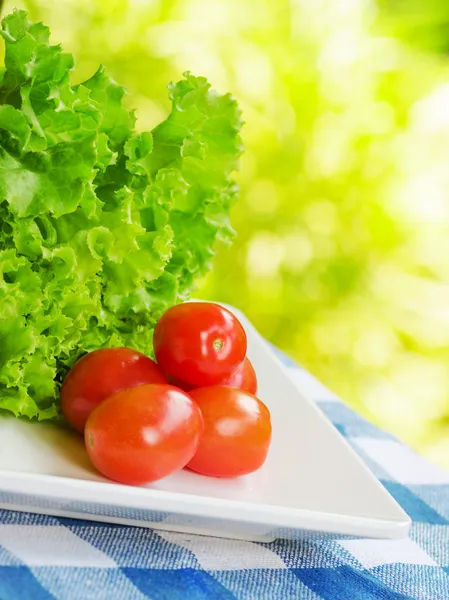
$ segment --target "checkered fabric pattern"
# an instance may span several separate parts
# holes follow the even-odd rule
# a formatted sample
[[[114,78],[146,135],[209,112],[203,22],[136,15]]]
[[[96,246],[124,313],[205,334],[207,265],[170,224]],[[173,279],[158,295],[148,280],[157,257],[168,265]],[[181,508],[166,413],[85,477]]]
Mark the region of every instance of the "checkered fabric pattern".
[[[298,387],[313,398],[413,520],[409,539],[393,541],[352,539],[298,542],[279,540],[267,544],[228,540],[82,521],[6,511],[0,511],[0,600],[207,600],[285,600],[292,599],[315,600],[449,600],[449,474],[437,469],[390,436],[359,417],[309,374],[283,357]]]

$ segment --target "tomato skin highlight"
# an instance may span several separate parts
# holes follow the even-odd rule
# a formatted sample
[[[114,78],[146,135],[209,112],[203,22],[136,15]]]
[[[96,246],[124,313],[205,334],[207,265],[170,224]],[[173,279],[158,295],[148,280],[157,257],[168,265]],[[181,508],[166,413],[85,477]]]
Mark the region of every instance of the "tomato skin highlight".
[[[195,402],[186,394],[174,386],[153,384],[140,386],[124,390],[107,399],[92,412],[87,422],[85,430],[85,442],[87,451],[94,466],[105,476],[118,482],[131,485],[143,485],[167,476],[184,467],[195,454],[203,428],[203,421],[201,413]]]
[[[62,411],[69,424],[80,433],[84,432],[86,422],[91,412],[108,397],[122,390],[137,386],[154,383],[165,384],[167,380],[155,362],[141,353],[128,348],[108,348],[94,351],[81,358],[72,368],[67,375],[62,385],[60,394]]]
[[[225,386],[212,386],[193,390],[189,395],[194,399],[201,411],[204,423],[204,431],[201,437],[197,451],[192,460],[188,463],[187,468],[204,475],[219,477],[234,477],[250,473],[259,469],[266,460],[271,440],[271,420],[268,408],[257,397],[242,390]]]
[[[190,302],[171,307],[157,323],[154,334],[154,349],[157,362],[163,372],[170,376],[196,387],[218,384],[224,379],[232,374],[245,358],[247,346],[246,334],[241,324],[231,312],[216,304],[204,302]]]

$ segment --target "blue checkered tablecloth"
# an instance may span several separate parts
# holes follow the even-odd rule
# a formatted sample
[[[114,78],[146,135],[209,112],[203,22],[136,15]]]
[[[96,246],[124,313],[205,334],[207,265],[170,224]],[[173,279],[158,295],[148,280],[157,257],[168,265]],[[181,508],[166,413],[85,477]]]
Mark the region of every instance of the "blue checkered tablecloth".
[[[397,441],[359,417],[309,374],[283,357],[299,388],[313,398],[411,517],[413,521],[409,539],[391,541],[352,539],[300,542],[278,540],[267,544],[218,539],[137,528],[0,510],[0,600],[235,600],[375,600],[449,600],[449,475],[430,464]]]

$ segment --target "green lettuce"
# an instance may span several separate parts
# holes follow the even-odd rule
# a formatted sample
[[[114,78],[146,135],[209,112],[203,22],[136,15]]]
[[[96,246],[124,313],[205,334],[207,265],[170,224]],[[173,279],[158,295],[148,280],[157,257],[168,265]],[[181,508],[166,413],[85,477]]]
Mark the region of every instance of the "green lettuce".
[[[167,307],[187,299],[197,277],[207,273],[218,244],[231,241],[233,233],[228,214],[238,192],[231,177],[241,153],[241,116],[237,105],[230,95],[219,95],[212,91],[206,79],[185,73],[183,80],[168,87],[173,109],[166,120],[149,133],[136,133],[134,114],[123,106],[124,89],[113,81],[101,67],[90,80],[76,86],[69,84],[75,60],[49,41],[49,30],[42,23],[31,23],[24,11],[15,11],[3,20],[1,34],[5,43],[5,68],[0,90],[0,408],[28,418],[49,419],[58,417],[58,388],[67,370],[80,355],[100,347],[129,346],[151,355],[153,327]]]

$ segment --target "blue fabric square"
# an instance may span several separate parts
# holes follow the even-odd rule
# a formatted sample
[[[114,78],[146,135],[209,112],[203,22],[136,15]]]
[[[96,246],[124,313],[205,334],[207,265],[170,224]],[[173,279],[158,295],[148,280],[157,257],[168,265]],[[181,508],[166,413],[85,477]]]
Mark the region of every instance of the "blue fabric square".
[[[337,430],[346,438],[354,438],[361,437],[375,439],[394,439],[391,435],[376,427],[368,422],[361,422],[347,424],[343,423],[337,423],[333,422]],[[320,402],[319,406],[321,406]]]
[[[317,593],[323,600],[378,600],[382,599],[389,600],[410,600],[410,596],[394,592],[392,588],[379,581],[368,571],[364,571],[353,569],[347,566],[343,566],[333,569],[328,569],[324,568],[316,569],[293,569],[294,574],[306,585],[313,591]]]
[[[0,566],[0,596],[1,600],[54,600],[53,596],[38,582],[28,567],[24,566]]]
[[[381,582],[414,600],[449,600],[449,578],[441,567],[437,567],[424,565],[406,565],[397,563],[377,567],[371,570],[372,574]]]
[[[82,525],[77,525],[76,521],[67,528],[75,534],[111,558],[121,567],[132,567],[152,569],[161,569],[200,568],[199,562],[191,551],[179,545],[169,542],[162,538],[153,530],[146,528],[121,526],[117,525],[113,528],[92,522],[88,523],[82,521]]]
[[[213,576],[227,588],[233,592],[238,600],[288,600],[292,599],[311,600],[322,600],[320,596],[316,594],[309,588],[288,569],[253,569],[237,571],[235,570],[219,571],[214,571]]]
[[[342,402],[329,401],[324,399],[317,402],[320,408],[333,423],[338,424],[349,425],[349,424],[362,426],[365,422],[363,418],[352,410]]]
[[[443,485],[422,485],[410,485],[408,486],[415,496],[420,498],[437,512],[449,523],[449,484]]]
[[[409,489],[403,485],[392,481],[381,480],[381,482],[389,492],[397,501],[407,513],[413,521],[422,522],[432,524],[444,525],[449,523],[446,519]]]
[[[129,568],[125,568],[121,570],[133,583],[137,588],[151,600],[204,600],[208,599],[221,600],[235,600],[236,596],[229,590],[224,587],[211,575],[204,571],[191,569],[169,570],[149,570]]]
[[[52,566],[53,567],[33,567],[33,573],[41,585],[51,594],[51,598],[58,600],[146,600],[147,596],[141,593],[120,569]]]

